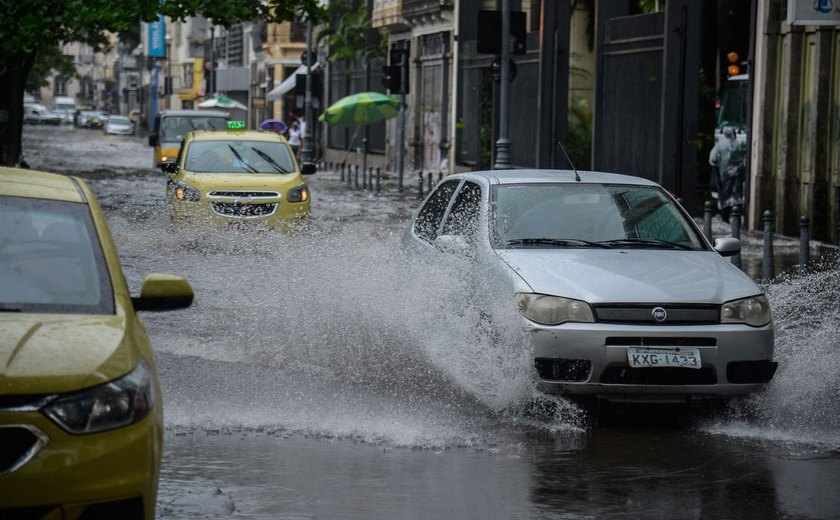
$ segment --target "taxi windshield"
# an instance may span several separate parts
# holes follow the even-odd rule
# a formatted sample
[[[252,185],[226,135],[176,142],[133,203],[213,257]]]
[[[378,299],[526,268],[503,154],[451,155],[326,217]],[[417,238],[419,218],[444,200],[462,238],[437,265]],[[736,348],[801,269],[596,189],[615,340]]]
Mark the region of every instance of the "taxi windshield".
[[[6,196],[0,196],[0,271],[0,312],[26,312],[92,314],[114,314],[114,300],[108,272],[87,206],[79,203]]]
[[[291,173],[296,170],[291,151],[287,144],[277,141],[215,140],[193,141],[188,147],[186,154],[185,169],[189,171],[200,173],[256,173],[260,174],[283,173]]]
[[[577,183],[557,183],[553,184],[522,184],[496,186],[494,196],[494,240],[496,248],[529,247],[654,247],[703,250],[699,237],[684,215],[665,193],[655,187]]]
[[[227,118],[218,116],[198,115],[167,115],[161,120],[160,140],[163,142],[175,142],[180,143],[188,132],[196,130],[202,130],[225,129],[227,124]]]

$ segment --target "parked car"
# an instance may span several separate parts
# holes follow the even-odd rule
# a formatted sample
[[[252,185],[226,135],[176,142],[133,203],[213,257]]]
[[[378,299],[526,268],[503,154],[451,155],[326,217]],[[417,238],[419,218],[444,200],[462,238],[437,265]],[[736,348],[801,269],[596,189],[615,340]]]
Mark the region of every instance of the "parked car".
[[[302,176],[315,173],[315,165],[308,164],[300,168],[289,145],[284,138],[276,133],[232,130],[205,130],[187,133],[176,162],[163,164],[163,171],[169,174],[166,192],[173,220],[180,227],[192,224],[212,224],[227,227],[241,227],[245,225],[271,229],[294,228],[308,219],[310,212],[310,192]]]
[[[73,123],[73,119],[76,109],[76,105],[75,101],[72,97],[62,96],[56,96],[53,100],[53,111],[62,117],[62,123],[69,124]]]
[[[106,134],[123,135],[133,135],[135,131],[134,124],[127,116],[112,115],[108,119],[104,126],[104,131]]]
[[[97,129],[102,128],[108,119],[108,115],[100,111],[89,110],[87,111],[81,111],[76,120],[76,126],[82,128],[92,128]]]
[[[638,177],[595,172],[524,170],[500,170],[449,175],[423,201],[402,240],[408,253],[445,267],[453,255],[470,261],[477,302],[505,298],[520,313],[522,330],[527,331],[539,388],[544,392],[627,401],[687,401],[697,399],[722,399],[759,391],[775,374],[773,323],[768,299],[752,279],[724,257],[738,254],[741,242],[734,238],[718,238],[712,247],[680,204],[658,184]],[[486,319],[493,326],[493,315]]]
[[[154,518],[162,449],[163,421],[161,393],[150,343],[138,311],[170,310],[190,306],[194,291],[185,279],[172,275],[148,274],[137,297],[131,297],[105,216],[89,187],[79,178],[16,168],[0,168],[0,325],[0,510],[0,518]]]
[[[39,124],[48,124],[57,125],[61,123],[62,119],[60,115],[52,112],[43,105],[35,103],[24,105],[24,123]]]

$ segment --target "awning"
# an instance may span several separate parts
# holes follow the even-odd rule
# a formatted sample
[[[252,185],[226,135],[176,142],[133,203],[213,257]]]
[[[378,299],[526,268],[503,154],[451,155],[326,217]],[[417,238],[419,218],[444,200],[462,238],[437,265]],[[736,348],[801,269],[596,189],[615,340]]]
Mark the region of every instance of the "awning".
[[[309,67],[305,65],[301,65],[287,78],[278,86],[271,90],[266,96],[266,101],[273,101],[281,99],[281,97],[293,89],[296,85],[296,79],[297,75],[307,75]],[[313,72],[318,69],[320,63],[316,62],[312,68]]]

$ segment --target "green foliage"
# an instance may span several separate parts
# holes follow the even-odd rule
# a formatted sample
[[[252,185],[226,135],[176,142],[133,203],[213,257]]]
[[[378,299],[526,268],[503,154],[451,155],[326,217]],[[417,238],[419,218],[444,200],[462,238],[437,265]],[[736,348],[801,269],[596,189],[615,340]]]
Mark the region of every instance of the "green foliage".
[[[368,17],[366,4],[357,0],[353,0],[345,2],[337,1],[331,2],[327,12],[328,19],[332,22],[326,29],[319,31],[316,40],[319,45],[327,44],[329,51],[329,60],[333,63],[342,62],[347,64],[347,72],[351,72],[353,64],[360,60],[364,63],[368,63],[374,59],[385,57],[387,48],[387,34],[383,29],[379,31],[378,37],[371,37],[371,22]]]
[[[570,102],[568,120],[566,150],[575,168],[585,170],[591,168],[592,126],[593,117],[592,112],[586,97],[581,96],[577,96]]]
[[[317,0],[163,0],[54,0],[0,0],[0,76],[10,67],[16,66],[20,56],[36,54],[65,42],[82,42],[100,49],[107,47],[106,33],[132,32],[140,22],[154,20],[159,12],[180,21],[200,13],[221,25],[228,26],[235,23],[263,19],[274,22],[309,17],[316,21],[322,19],[324,12]]]
[[[64,56],[59,47],[50,47],[42,50],[37,55],[32,68],[27,78],[26,83],[25,90],[32,93],[40,88],[50,85],[46,79],[54,73],[60,74],[66,78],[79,77],[75,64]]]

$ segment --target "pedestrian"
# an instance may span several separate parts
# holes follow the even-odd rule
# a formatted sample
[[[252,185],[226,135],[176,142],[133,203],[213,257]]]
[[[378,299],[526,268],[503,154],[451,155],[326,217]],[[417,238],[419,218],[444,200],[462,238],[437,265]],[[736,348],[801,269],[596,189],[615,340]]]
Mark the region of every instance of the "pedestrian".
[[[734,128],[728,127],[723,129],[723,135],[711,151],[709,157],[709,163],[712,167],[710,182],[710,189],[713,197],[717,199],[717,204],[723,221],[729,223],[731,211],[736,206],[741,206],[744,201],[744,184],[746,173],[744,142],[738,142]]]
[[[300,126],[298,121],[293,121],[289,130],[289,135],[288,142],[291,147],[293,151],[294,156],[297,158],[299,154],[299,150],[301,145],[301,139]]]

